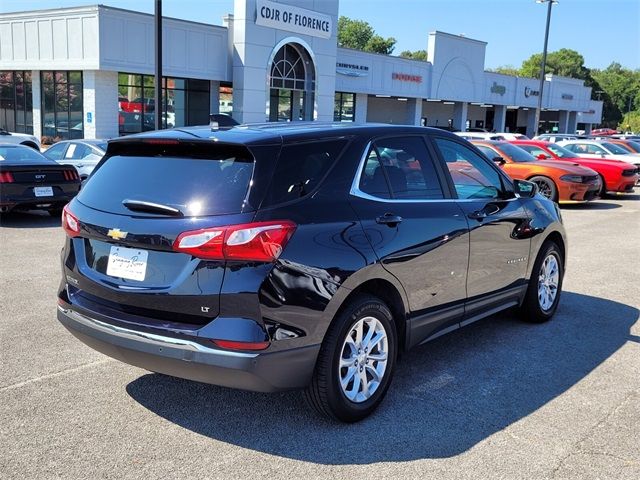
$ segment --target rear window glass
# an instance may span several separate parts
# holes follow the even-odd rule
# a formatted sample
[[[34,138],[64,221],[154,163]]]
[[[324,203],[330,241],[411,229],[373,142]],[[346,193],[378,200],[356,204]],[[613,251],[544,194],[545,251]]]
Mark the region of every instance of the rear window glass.
[[[326,141],[310,142],[283,146],[279,158],[265,202],[267,206],[286,202],[300,198],[312,192],[328,172],[348,142],[348,139],[335,139]]]
[[[29,147],[23,146],[5,146],[7,147],[0,146],[0,161],[6,160],[9,161],[22,161],[26,162],[31,161],[36,161],[40,162],[44,160],[44,157],[34,149]]]
[[[528,152],[517,146],[507,143],[501,143],[497,147],[512,160],[515,162],[533,162],[537,160]]]
[[[95,171],[77,197],[79,201],[90,207],[114,213],[130,215],[135,214],[121,203],[124,199],[156,203],[179,209],[186,216],[215,215],[245,212],[245,202],[253,172],[254,160],[245,148],[222,148],[218,153],[208,153],[206,157],[199,157],[116,155],[109,158]]]

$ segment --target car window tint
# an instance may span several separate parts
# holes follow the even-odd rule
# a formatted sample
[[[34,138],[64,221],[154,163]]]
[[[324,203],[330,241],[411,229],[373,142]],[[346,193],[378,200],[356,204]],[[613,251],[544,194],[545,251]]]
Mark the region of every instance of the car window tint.
[[[538,147],[531,145],[518,145],[518,147],[528,152],[535,157],[538,158],[538,156],[542,155],[546,158],[549,158],[550,156],[548,153]]]
[[[273,205],[301,198],[313,191],[335,162],[341,152],[348,142],[345,138],[303,143],[283,146],[280,154],[269,190],[265,201],[265,205]]]
[[[246,147],[232,146],[192,146],[186,150],[182,145],[174,146],[133,145],[122,149],[124,154],[117,154],[107,159],[100,167],[93,171],[92,177],[76,198],[85,205],[102,211],[131,216],[131,212],[122,204],[123,200],[130,199],[165,204],[179,209],[187,216],[232,214],[246,211],[246,199],[253,173],[254,159]]]
[[[440,199],[444,197],[443,192],[434,165],[423,138],[416,136],[397,137],[381,139],[375,142],[374,149],[377,154],[380,163],[373,172],[373,179],[380,177],[385,178],[390,187],[392,198],[403,199]]]
[[[49,163],[50,162],[53,164],[52,160],[48,159],[31,147],[21,146],[4,146],[0,145],[0,161],[26,161],[24,162],[33,161]]]
[[[360,178],[359,189],[363,192],[373,196],[386,199],[391,198],[391,196],[387,180],[384,175],[379,157],[378,156],[375,149],[372,148],[369,153]]]
[[[586,153],[591,154],[606,154],[607,152],[601,147],[597,145],[590,144],[584,145],[578,144],[578,150],[576,151],[583,151],[579,148],[585,145],[586,149]]]
[[[78,160],[83,158],[91,153],[91,149],[89,146],[82,144],[70,143],[65,155],[65,159]]]
[[[498,198],[502,189],[501,175],[492,167],[490,163],[468,147],[447,139],[436,137],[435,142],[445,161],[452,178],[458,197],[462,199],[489,198]]]
[[[67,147],[67,143],[59,143],[51,146],[45,151],[45,155],[49,158],[56,160],[60,160],[63,156]]]
[[[500,154],[489,147],[488,147],[484,145],[476,145],[477,148],[485,155],[491,160],[493,161],[494,158],[500,156]]]

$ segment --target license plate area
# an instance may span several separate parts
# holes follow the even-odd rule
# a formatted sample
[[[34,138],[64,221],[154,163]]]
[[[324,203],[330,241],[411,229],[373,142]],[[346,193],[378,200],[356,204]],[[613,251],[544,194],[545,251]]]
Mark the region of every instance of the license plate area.
[[[52,197],[53,195],[53,188],[50,186],[45,186],[41,187],[34,187],[34,193],[35,197]]]
[[[106,274],[113,277],[139,281],[144,281],[146,274],[148,255],[148,251],[140,249],[123,247],[113,245],[110,249]]]

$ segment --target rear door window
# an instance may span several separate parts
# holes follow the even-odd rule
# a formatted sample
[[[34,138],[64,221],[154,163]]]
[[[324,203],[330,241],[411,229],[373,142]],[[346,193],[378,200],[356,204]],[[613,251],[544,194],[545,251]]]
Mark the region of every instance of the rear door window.
[[[80,202],[92,208],[118,214],[133,215],[132,211],[122,205],[123,199],[157,203],[177,208],[186,216],[214,215],[240,213],[247,210],[245,202],[253,172],[254,158],[245,147],[235,146],[198,147],[198,146],[154,150],[151,146],[144,148],[120,149],[122,153],[110,157],[98,168],[77,197]]]
[[[360,190],[371,195],[387,199],[390,191],[393,199],[440,199],[444,197],[442,189],[431,157],[422,138],[416,137],[396,137],[377,140],[371,150],[360,179]]]
[[[46,156],[54,160],[58,160],[62,159],[68,144],[64,143],[60,143],[50,146],[45,152]]]
[[[491,165],[488,161],[469,148],[456,142],[444,138],[436,137],[435,142],[447,166],[452,178],[459,199],[485,199],[498,198],[502,190],[502,183],[500,175]]]
[[[348,142],[346,138],[320,141],[308,142],[298,144],[284,145],[281,150],[271,184],[264,203],[265,206],[278,204],[298,199],[307,195],[315,189],[331,168]]]

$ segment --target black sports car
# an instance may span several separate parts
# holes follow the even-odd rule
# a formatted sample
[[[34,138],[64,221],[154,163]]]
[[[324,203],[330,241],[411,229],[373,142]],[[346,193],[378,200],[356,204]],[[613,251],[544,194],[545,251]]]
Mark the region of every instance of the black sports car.
[[[0,144],[0,212],[4,213],[15,210],[24,210],[37,209],[46,210],[53,216],[61,215],[63,207],[77,194],[80,188],[80,179],[75,168],[70,165],[60,165],[32,148],[20,145]]]

